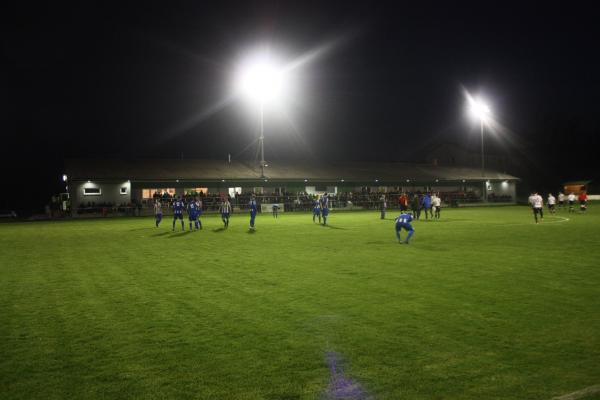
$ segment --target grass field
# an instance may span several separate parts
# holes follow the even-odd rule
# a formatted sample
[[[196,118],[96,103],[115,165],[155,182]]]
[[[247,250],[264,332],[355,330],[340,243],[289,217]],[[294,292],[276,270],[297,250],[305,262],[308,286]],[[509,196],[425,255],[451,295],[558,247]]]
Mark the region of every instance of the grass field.
[[[587,215],[560,213],[536,226],[528,207],[444,209],[441,222],[414,222],[416,232],[410,245],[396,244],[392,214],[383,222],[375,212],[331,213],[329,228],[313,224],[309,214],[258,215],[256,233],[247,231],[248,215],[233,215],[228,231],[215,216],[204,217],[204,231],[172,234],[168,217],[157,230],[150,218],[0,224],[0,399],[338,399],[343,390],[352,391],[352,399],[547,399],[600,383],[600,214],[593,205]]]

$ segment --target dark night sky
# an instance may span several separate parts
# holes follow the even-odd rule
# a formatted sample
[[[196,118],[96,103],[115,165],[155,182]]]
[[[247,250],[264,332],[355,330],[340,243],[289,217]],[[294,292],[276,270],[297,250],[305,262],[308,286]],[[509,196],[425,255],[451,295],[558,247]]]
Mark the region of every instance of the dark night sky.
[[[498,120],[510,131],[508,137],[490,136],[490,142],[529,159],[532,177],[538,175],[546,183],[568,178],[598,178],[594,147],[600,128],[596,115],[600,100],[600,72],[598,12],[581,6],[522,5],[498,2],[417,6],[334,3],[304,3],[264,2],[255,3],[161,2],[118,3],[90,1],[67,5],[54,2],[41,7],[29,2],[3,14],[2,146],[3,182],[27,198],[40,198],[21,202],[33,208],[45,203],[52,192],[58,191],[64,157],[182,157],[226,158],[228,153],[240,158],[253,159],[255,150],[241,151],[257,137],[257,121],[250,118],[246,106],[236,101],[199,123],[186,124],[228,93],[232,71],[242,51],[259,43],[268,43],[286,57],[293,58],[327,43],[336,43],[330,50],[299,70],[303,93],[289,109],[297,131],[274,115],[267,117],[266,147],[267,159],[405,160],[421,146],[437,142],[479,143],[473,125],[465,116],[462,88],[486,95]],[[13,200],[4,199],[0,208],[17,208]]]

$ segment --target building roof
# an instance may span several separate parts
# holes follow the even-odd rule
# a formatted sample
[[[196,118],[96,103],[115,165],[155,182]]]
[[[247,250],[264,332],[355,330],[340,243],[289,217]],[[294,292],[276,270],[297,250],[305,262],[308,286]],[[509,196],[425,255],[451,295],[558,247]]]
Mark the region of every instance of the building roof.
[[[257,181],[262,179],[260,167],[256,164],[239,161],[228,162],[219,160],[191,159],[158,159],[118,160],[96,159],[70,159],[65,161],[67,174],[70,180],[126,180],[148,182],[184,180],[185,181],[219,181],[224,180]],[[308,163],[274,162],[265,167],[265,178],[283,181],[313,181],[334,182],[343,180],[349,182],[399,182],[408,180],[430,182],[436,181],[482,180],[481,171],[475,168],[449,167],[422,164],[391,162],[357,162],[312,164]],[[485,179],[494,180],[517,180],[517,177],[495,171],[485,170]]]
[[[581,180],[577,181],[570,181],[563,183],[564,186],[579,185],[580,185],[584,186],[589,184],[593,181],[591,180]]]

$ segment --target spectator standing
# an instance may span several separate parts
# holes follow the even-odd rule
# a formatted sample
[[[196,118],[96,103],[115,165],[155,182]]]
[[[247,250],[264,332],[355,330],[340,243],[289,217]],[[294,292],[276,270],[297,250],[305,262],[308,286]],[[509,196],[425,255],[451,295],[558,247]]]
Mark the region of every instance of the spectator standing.
[[[385,195],[382,195],[380,199],[380,219],[385,219],[385,217],[387,206],[387,201]]]
[[[411,202],[411,207],[412,213],[415,219],[418,220],[420,219],[421,207],[421,203],[418,195],[414,194],[412,199]]]

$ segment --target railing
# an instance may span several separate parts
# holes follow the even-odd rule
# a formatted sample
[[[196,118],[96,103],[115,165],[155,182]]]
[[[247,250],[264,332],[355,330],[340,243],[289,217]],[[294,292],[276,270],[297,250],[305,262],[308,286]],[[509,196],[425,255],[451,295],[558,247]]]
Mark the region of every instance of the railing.
[[[138,204],[117,205],[107,204],[83,204],[73,210],[77,215],[128,216],[150,215],[154,213],[153,200],[147,199]],[[350,210],[354,209],[377,210],[382,206],[381,194],[347,193],[341,193],[336,196],[331,195],[329,199],[330,208],[336,210]],[[283,194],[285,195],[269,195],[255,196],[260,210],[260,204],[270,204],[275,203],[284,204],[284,212],[297,211],[312,211],[314,203],[314,198],[306,195]],[[472,192],[446,192],[440,194],[443,207],[455,207],[465,203],[476,203],[483,200]],[[202,196],[201,199],[203,212],[218,212],[221,202],[221,196]],[[249,208],[250,195],[239,195],[229,200],[235,212],[247,212]],[[387,209],[400,209],[399,193],[386,193]],[[167,215],[172,213],[171,203],[172,199],[161,199],[163,213]],[[513,200],[510,196],[493,196],[487,200],[494,202],[509,202]],[[410,194],[407,209],[411,209],[412,196]]]

